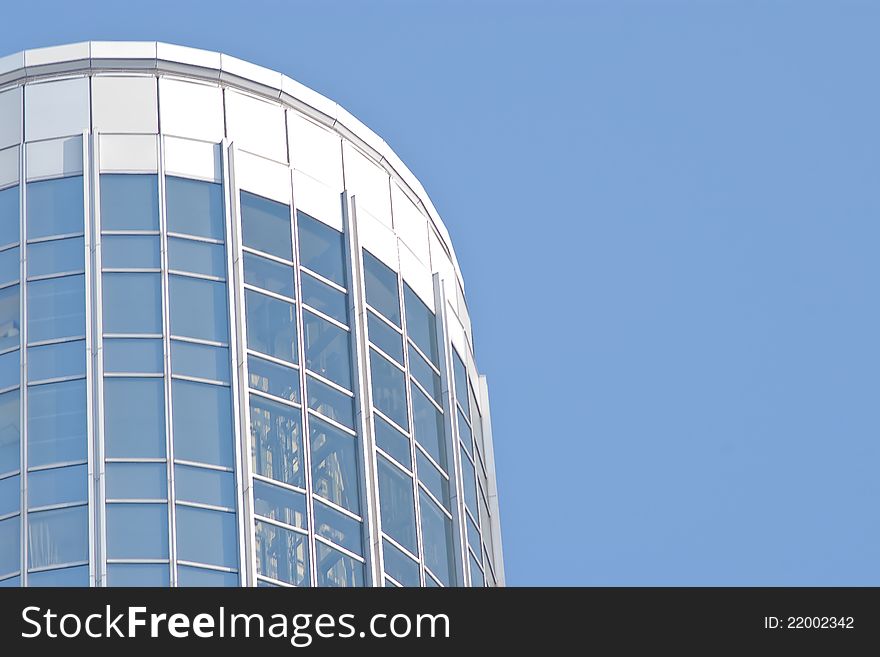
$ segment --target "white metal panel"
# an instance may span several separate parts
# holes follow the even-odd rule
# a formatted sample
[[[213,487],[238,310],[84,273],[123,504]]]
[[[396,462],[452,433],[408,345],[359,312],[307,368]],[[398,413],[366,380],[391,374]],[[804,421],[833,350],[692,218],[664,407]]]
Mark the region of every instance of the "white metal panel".
[[[298,101],[303,104],[302,110],[310,114],[316,113],[320,115],[324,115],[331,123],[336,120],[336,115],[339,109],[338,104],[297,81],[283,75],[282,76],[281,88],[282,92],[282,97],[289,101]]]
[[[157,42],[151,41],[144,41],[140,42],[132,41],[93,41],[91,44],[91,59],[156,59],[157,53]]]
[[[387,172],[346,142],[344,146],[343,155],[346,187],[350,194],[358,199],[358,207],[366,209],[373,215],[388,226],[392,228],[389,179]]]
[[[338,135],[304,118],[297,112],[289,110],[287,114],[289,149],[292,166],[327,185],[341,194],[343,190],[341,139]]]
[[[153,135],[100,135],[100,170],[106,172],[155,173],[158,169],[158,138]]]
[[[464,331],[457,317],[453,311],[454,310],[447,302],[447,324],[446,328],[448,333],[449,340],[460,356],[464,359],[469,350],[464,336]]]
[[[222,92],[219,86],[203,83],[189,82],[161,77],[159,81],[159,102],[162,133],[220,143],[224,136],[224,126]]]
[[[225,93],[227,138],[235,144],[236,148],[281,162],[287,162],[287,144],[284,111],[280,105],[267,102],[228,88]]]
[[[323,222],[339,231],[343,231],[342,203],[341,192],[330,188],[307,175],[295,170],[293,176],[293,187],[294,201],[297,209]]]
[[[397,251],[397,245],[398,241],[391,229],[360,207],[355,200],[356,219],[361,246],[372,253],[376,257],[396,272],[400,270],[399,259]]]
[[[90,42],[81,42],[70,44],[35,49],[25,50],[25,66],[29,67],[66,62],[89,59],[90,57]]]
[[[0,57],[0,76],[24,68],[24,51]]]
[[[98,132],[111,133],[158,133],[157,80],[152,76],[94,76],[92,80],[92,111],[93,129]]]
[[[219,70],[221,66],[221,57],[220,53],[179,45],[160,42],[157,42],[156,46],[157,52],[157,58],[161,60],[179,63],[201,68]]]
[[[200,179],[216,182],[222,182],[222,162],[219,144],[167,136],[164,140],[165,149],[164,156],[164,166],[167,174]]]
[[[27,144],[26,159],[28,180],[75,175],[83,173],[83,150],[82,137],[76,136]]]
[[[428,223],[427,219],[400,188],[397,184],[391,182],[391,198],[394,227],[398,235],[414,254],[425,266],[430,268],[431,263],[428,233]]]
[[[236,150],[234,161],[234,173],[237,186],[241,189],[289,205],[291,192],[290,171],[288,167],[271,160],[248,153]]]
[[[402,241],[399,246],[400,268],[400,274],[413,290],[432,311],[434,310],[434,294],[432,276],[429,270]]]
[[[19,146],[14,146],[0,151],[0,188],[4,188],[10,185],[17,183],[19,179]]]
[[[11,145],[20,143],[21,139],[21,97],[22,91],[20,86],[0,94],[0,148],[4,148]]]
[[[454,265],[446,253],[438,237],[433,230],[429,229],[429,243],[431,258],[431,268],[433,272],[439,273],[441,280],[444,284],[444,297],[449,301],[453,308],[457,308],[457,303],[455,289],[457,282]]]
[[[221,79],[226,79],[232,76],[245,80],[254,82],[265,87],[278,90],[276,96],[280,95],[282,83],[282,74],[244,60],[221,53]]]
[[[26,141],[32,141],[79,134],[89,129],[89,78],[84,77],[36,84],[28,84],[25,89],[25,133]]]

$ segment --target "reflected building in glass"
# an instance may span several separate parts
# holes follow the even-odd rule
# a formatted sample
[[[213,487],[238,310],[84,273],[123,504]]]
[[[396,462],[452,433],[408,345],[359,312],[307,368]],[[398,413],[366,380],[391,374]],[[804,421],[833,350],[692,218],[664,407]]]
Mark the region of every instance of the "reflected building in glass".
[[[92,42],[28,51],[0,59],[0,586],[502,586],[503,566],[486,381],[477,370],[461,275],[447,231],[420,183],[382,140],[340,106],[282,75],[221,54],[158,43]]]

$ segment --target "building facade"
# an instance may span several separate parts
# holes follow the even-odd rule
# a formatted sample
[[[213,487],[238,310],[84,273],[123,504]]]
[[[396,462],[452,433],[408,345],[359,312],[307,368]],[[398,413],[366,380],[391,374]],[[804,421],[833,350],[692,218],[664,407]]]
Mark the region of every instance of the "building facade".
[[[503,586],[503,568],[487,387],[475,366],[471,329],[461,276],[447,231],[419,182],[381,139],[336,104],[285,76],[222,54],[159,43],[91,42],[28,51],[0,58],[0,586]]]

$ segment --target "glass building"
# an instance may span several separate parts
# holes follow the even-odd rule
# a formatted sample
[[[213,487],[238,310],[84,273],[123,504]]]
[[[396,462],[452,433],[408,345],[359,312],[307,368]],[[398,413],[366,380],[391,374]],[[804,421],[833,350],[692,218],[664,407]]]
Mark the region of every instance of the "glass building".
[[[91,42],[34,50],[0,58],[0,586],[497,586],[504,581],[487,384],[477,371],[462,278],[446,229],[421,185],[383,140],[335,103],[283,75],[225,55],[154,42]]]

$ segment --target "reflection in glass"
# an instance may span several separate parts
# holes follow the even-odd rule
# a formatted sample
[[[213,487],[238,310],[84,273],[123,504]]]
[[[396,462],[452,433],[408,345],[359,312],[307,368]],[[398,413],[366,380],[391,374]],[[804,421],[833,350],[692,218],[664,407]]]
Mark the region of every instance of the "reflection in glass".
[[[360,587],[364,585],[364,568],[361,562],[338,551],[316,540],[317,573],[318,587]]]
[[[120,378],[114,377],[104,379],[104,437],[106,456],[113,458],[165,457],[165,412],[163,379],[154,378]]]
[[[245,290],[246,306],[246,324],[248,348],[293,363],[297,363],[297,351],[295,313],[293,304],[282,301],[250,290]]]
[[[408,429],[407,410],[404,373],[393,365],[386,359],[371,349],[370,354],[370,360],[373,403],[375,407],[404,429]]]
[[[348,324],[348,299],[347,294],[332,287],[303,271],[301,279],[303,303],[331,317],[344,324]]]
[[[28,513],[28,568],[42,568],[88,560],[88,515],[86,506],[74,507]]]
[[[240,198],[241,205],[242,245],[288,260],[292,260],[292,245],[290,215],[289,206],[243,191]]]
[[[300,402],[300,383],[298,370],[286,367],[270,361],[254,356],[248,356],[248,375],[250,388],[287,400],[296,402]]]
[[[411,461],[410,442],[408,437],[401,433],[380,417],[374,414],[374,429],[376,445],[393,458],[406,467],[411,468]]]
[[[408,284],[404,283],[404,298],[407,322],[407,335],[435,365],[439,365],[439,353],[435,315],[413,291]]]
[[[16,389],[0,395],[0,474],[18,470],[20,466],[20,391]]]
[[[440,376],[436,373],[419,353],[410,345],[409,348],[409,361],[410,371],[412,375],[433,398],[437,403],[442,403],[441,396],[442,389]]]
[[[373,311],[368,311],[368,332],[370,342],[376,346],[388,355],[395,359],[399,364],[403,365],[403,357],[402,338],[401,334],[393,329],[371,312]]]
[[[350,428],[354,429],[354,402],[353,398],[310,376],[307,379],[308,407],[328,418]]]
[[[253,451],[253,465],[255,473],[289,484],[302,487],[305,485],[302,459],[301,414],[300,410],[292,407],[255,396],[250,396],[250,422]]]
[[[0,290],[0,350],[4,350],[16,346],[20,345],[20,323],[19,319],[20,315],[19,302],[19,285],[14,285]]]
[[[420,587],[419,567],[418,564],[388,541],[383,539],[384,572],[394,578],[397,582],[406,587]]]
[[[378,311],[397,326],[401,325],[398,281],[397,274],[365,249],[363,252],[364,260],[365,287],[367,303]]]
[[[432,500],[421,491],[419,497],[423,541],[423,548],[425,563],[445,586],[452,586],[456,584],[454,577],[454,567],[452,561],[452,525],[448,517],[444,515]]]
[[[317,535],[321,536],[350,551],[360,555],[363,554],[362,527],[360,522],[316,500],[314,504],[315,524],[315,531]]]
[[[449,482],[433,464],[424,455],[420,449],[416,449],[416,458],[418,478],[435,497],[448,509],[450,508],[449,491]]]
[[[415,511],[412,479],[398,468],[393,465],[385,458],[378,456],[378,479],[380,502],[382,531],[394,539],[403,546],[414,553],[417,552]]]
[[[301,493],[277,486],[272,485],[260,480],[254,480],[253,484],[254,506],[254,511],[256,515],[268,518],[303,529],[307,529],[308,525],[305,495]]]
[[[342,507],[359,514],[358,470],[355,438],[312,416],[309,421],[312,464],[313,492]]]
[[[157,176],[153,174],[102,174],[100,178],[101,212],[101,230],[159,230],[158,194],[158,185]]]
[[[350,390],[352,386],[351,377],[351,356],[348,332],[324,320],[310,312],[304,310],[303,315],[306,368],[339,385]]]
[[[443,417],[439,410],[429,400],[417,386],[411,384],[414,432],[415,440],[422,445],[435,461],[445,469],[447,465],[446,452],[446,444],[443,426]]]
[[[453,347],[453,374],[455,389],[455,396],[457,401],[463,408],[465,413],[469,413],[469,398],[467,394],[467,376],[465,366],[455,347]]]
[[[257,255],[245,252],[242,257],[245,283],[291,298],[295,297],[293,274],[293,267]]]
[[[325,278],[341,286],[346,286],[345,275],[345,262],[343,234],[302,212],[297,212],[300,262],[301,265],[319,274]]]
[[[265,522],[256,520],[255,528],[257,572],[261,575],[299,586],[309,586],[308,548],[308,536]]]

